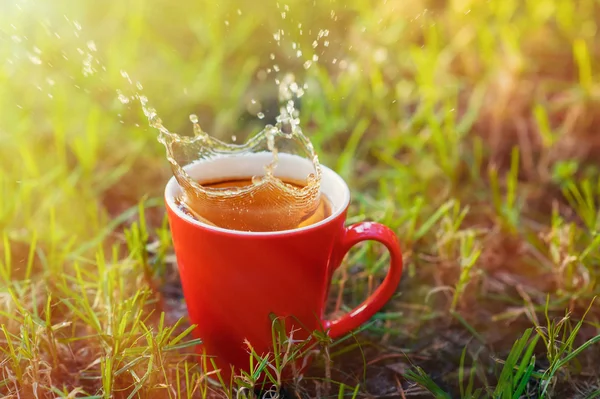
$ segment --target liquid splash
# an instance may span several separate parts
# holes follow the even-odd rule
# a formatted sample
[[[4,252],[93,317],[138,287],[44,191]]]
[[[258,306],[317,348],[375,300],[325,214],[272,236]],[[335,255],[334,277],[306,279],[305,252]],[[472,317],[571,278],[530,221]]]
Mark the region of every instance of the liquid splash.
[[[158,140],[164,145],[173,174],[183,191],[182,201],[189,212],[202,221],[227,228],[235,224],[239,229],[255,231],[276,231],[293,229],[316,212],[319,205],[320,197],[321,167],[313,146],[308,137],[304,135],[300,127],[299,115],[294,105],[294,98],[303,96],[304,90],[295,81],[293,75],[287,73],[279,85],[280,112],[275,125],[268,125],[244,144],[227,143],[211,136],[201,129],[197,115],[190,115],[194,136],[182,136],[167,129],[154,108],[150,107],[147,96],[137,95],[145,115],[151,127],[159,131]],[[232,188],[209,188],[201,179],[195,180],[187,173],[186,168],[195,163],[222,157],[238,157],[261,152],[271,153],[270,161],[264,165],[264,174],[260,176],[249,176],[253,184]],[[289,184],[276,175],[279,151],[299,155],[311,161],[313,170],[300,185]],[[264,209],[260,212],[248,211],[258,206]]]
[[[148,98],[138,93],[134,98],[138,99],[151,127],[159,131],[158,139],[164,146],[173,174],[183,191],[181,202],[194,217],[205,222],[227,228],[233,226],[226,218],[233,219],[237,230],[240,225],[239,220],[247,220],[241,229],[256,231],[274,231],[292,229],[301,225],[318,212],[320,202],[321,166],[312,144],[300,127],[299,114],[294,105],[294,99],[302,97],[307,89],[306,84],[298,85],[293,74],[280,75],[280,66],[275,62],[276,56],[272,53],[268,56],[273,63],[265,74],[275,73],[280,107],[275,125],[266,125],[264,129],[243,144],[229,143],[223,142],[203,131],[196,115],[190,115],[194,136],[182,136],[167,129],[154,108],[149,105]],[[257,176],[249,176],[251,184],[239,187],[221,188],[208,187],[209,182],[188,175],[186,169],[196,163],[223,157],[238,157],[261,152],[270,154],[270,161],[263,166],[264,174]],[[280,152],[298,155],[310,161],[312,170],[300,184],[287,184],[276,172]],[[315,52],[318,46],[329,47],[329,29],[320,29],[311,47],[302,50],[299,42],[291,42],[292,51],[288,58],[297,58],[306,71],[319,62],[319,57]],[[283,28],[278,28],[273,35],[277,46],[281,47],[286,37],[290,37]],[[260,121],[266,117],[253,98],[251,108],[256,110],[255,115]],[[290,7],[285,4],[281,10],[282,21],[287,27],[286,17]],[[261,200],[263,208],[269,206],[268,210],[254,211]],[[122,76],[132,85],[132,79],[122,70]],[[127,103],[127,99],[118,92],[120,102]],[[303,35],[302,24],[298,24],[299,35]],[[228,27],[230,21],[224,21]]]

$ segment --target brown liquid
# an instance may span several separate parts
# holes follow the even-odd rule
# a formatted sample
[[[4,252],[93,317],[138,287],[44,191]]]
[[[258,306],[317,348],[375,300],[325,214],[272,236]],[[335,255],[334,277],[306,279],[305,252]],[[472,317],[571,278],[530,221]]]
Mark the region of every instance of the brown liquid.
[[[308,226],[321,221],[331,215],[331,204],[325,195],[320,195],[314,202],[305,204],[301,209],[286,205],[285,197],[291,195],[273,184],[266,189],[256,191],[250,201],[246,198],[242,199],[238,196],[215,198],[210,201],[196,201],[192,198],[180,198],[178,202],[181,210],[195,219],[219,227],[234,230],[257,232],[288,230]],[[198,182],[204,189],[219,189],[225,192],[243,187],[250,187],[254,185],[251,177],[232,180],[226,179],[214,182]],[[300,189],[306,185],[290,179],[280,179],[284,184]]]

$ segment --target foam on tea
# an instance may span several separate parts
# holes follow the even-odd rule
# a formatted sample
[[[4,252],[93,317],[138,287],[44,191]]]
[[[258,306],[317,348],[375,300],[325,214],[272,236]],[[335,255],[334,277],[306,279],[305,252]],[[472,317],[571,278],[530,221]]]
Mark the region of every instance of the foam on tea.
[[[283,103],[275,126],[268,125],[259,133],[240,145],[223,142],[209,135],[202,130],[195,115],[189,116],[193,126],[194,136],[181,136],[167,130],[163,125],[155,110],[149,107],[147,98],[139,96],[143,109],[152,127],[160,130],[159,141],[164,144],[173,173],[184,193],[179,202],[188,209],[188,213],[200,220],[224,228],[249,231],[276,231],[292,229],[305,225],[323,207],[320,192],[321,168],[312,145],[299,126],[299,121],[292,98],[292,94],[298,86],[291,80],[280,84],[280,99]],[[186,166],[199,162],[221,157],[238,157],[242,159],[245,155],[268,151],[272,155],[264,165],[264,174],[249,176],[242,184],[214,185],[215,181],[204,181],[201,177],[193,180],[185,170]],[[291,153],[309,159],[312,163],[312,171],[301,180],[297,180],[293,183],[287,182],[276,174],[279,152]],[[231,180],[224,170],[223,176],[219,178],[220,183]]]

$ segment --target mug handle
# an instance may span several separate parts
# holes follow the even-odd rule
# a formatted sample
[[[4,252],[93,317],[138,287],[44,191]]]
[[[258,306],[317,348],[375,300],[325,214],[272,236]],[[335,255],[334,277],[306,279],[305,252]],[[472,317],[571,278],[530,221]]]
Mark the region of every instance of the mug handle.
[[[395,233],[389,227],[373,222],[361,222],[346,228],[339,245],[340,260],[353,246],[363,241],[372,240],[384,244],[390,253],[390,264],[388,273],[384,280],[374,293],[358,306],[346,314],[334,320],[325,320],[323,324],[330,337],[334,339],[344,335],[359,327],[375,315],[392,296],[395,292],[401,278],[403,267],[403,261],[400,247]]]

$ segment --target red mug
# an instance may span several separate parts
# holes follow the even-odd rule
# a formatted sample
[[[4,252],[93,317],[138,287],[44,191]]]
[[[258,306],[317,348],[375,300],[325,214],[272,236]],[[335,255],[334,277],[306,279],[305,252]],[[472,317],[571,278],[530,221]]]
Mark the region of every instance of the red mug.
[[[349,188],[342,178],[329,168],[322,166],[321,193],[329,198],[332,208],[331,215],[318,223],[297,229],[272,232],[252,232],[229,230],[202,223],[190,217],[178,207],[176,200],[181,194],[181,189],[174,177],[166,185],[165,198],[176,258],[190,321],[196,326],[192,334],[201,340],[200,352],[212,357],[225,381],[242,370],[252,373],[248,343],[258,355],[266,355],[273,350],[273,315],[286,318],[285,327],[290,334],[294,331],[294,339],[308,339],[313,331],[323,330],[333,339],[347,334],[369,320],[394,294],[401,278],[403,263],[399,243],[394,233],[386,226],[372,222],[361,222],[346,228],[345,223],[350,197]],[[323,317],[332,276],[351,247],[366,240],[378,241],[385,245],[390,253],[390,266],[387,276],[375,292],[356,308],[337,319],[329,320]],[[190,177],[197,180],[210,180],[243,178],[264,173],[264,167],[271,159],[271,153],[257,153],[240,156],[217,158],[188,165],[185,169]],[[275,175],[299,181],[314,171],[312,163],[298,156],[280,153]]]

